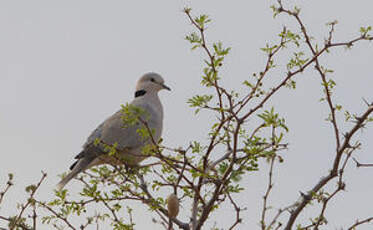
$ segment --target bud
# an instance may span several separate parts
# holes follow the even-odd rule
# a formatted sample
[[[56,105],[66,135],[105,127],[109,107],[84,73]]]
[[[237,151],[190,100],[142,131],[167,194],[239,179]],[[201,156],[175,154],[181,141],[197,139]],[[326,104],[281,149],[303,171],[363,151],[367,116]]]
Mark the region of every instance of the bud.
[[[169,195],[167,199],[167,205],[168,213],[169,217],[174,218],[178,215],[179,211],[179,201],[176,195],[172,193],[172,194]]]

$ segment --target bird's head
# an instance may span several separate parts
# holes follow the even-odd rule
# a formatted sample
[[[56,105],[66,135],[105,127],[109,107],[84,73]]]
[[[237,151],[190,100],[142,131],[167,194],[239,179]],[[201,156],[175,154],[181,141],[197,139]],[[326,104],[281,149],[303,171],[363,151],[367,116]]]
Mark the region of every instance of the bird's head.
[[[142,95],[149,92],[150,93],[151,92],[155,93],[163,89],[170,90],[171,90],[169,87],[164,84],[164,80],[159,74],[151,72],[152,73],[147,73],[145,74],[138,80],[136,88],[136,94],[142,94]]]

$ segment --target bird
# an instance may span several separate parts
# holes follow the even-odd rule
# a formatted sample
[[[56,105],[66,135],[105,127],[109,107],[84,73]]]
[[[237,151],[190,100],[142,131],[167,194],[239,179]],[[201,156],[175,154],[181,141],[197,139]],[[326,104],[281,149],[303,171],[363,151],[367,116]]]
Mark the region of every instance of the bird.
[[[70,166],[70,171],[57,185],[57,190],[62,190],[66,184],[80,173],[94,166],[104,164],[124,164],[130,166],[137,165],[146,158],[142,152],[143,148],[152,143],[153,140],[157,142],[160,140],[163,127],[163,107],[157,93],[163,89],[171,91],[169,87],[165,85],[164,80],[159,73],[150,72],[143,75],[137,82],[136,86],[135,97],[129,105],[141,109],[142,112],[140,116],[141,120],[146,120],[147,129],[152,130],[152,136],[145,137],[140,135],[138,130],[144,127],[144,123],[138,122],[132,125],[124,124],[123,113],[121,109],[109,117],[96,128],[89,136],[84,144],[81,152],[75,156],[76,161]],[[97,144],[97,140],[106,145],[115,146],[121,160],[109,155],[103,144]]]

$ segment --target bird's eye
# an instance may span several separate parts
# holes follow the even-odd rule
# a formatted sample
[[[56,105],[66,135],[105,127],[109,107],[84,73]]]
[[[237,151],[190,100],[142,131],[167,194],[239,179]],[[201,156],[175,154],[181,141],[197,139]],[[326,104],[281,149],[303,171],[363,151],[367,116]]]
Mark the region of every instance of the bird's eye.
[[[155,82],[155,79],[153,78],[151,78],[151,82]]]

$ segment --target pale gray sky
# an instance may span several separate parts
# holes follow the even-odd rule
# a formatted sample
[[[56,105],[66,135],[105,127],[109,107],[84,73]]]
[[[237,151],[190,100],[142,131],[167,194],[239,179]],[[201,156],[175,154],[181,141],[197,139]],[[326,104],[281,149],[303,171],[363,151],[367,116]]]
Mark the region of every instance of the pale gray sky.
[[[65,171],[91,131],[108,116],[118,109],[120,105],[132,100],[136,81],[144,72],[155,71],[161,73],[173,92],[160,92],[165,112],[164,135],[165,143],[170,146],[186,146],[190,140],[206,140],[206,132],[210,124],[207,113],[197,117],[185,102],[190,96],[203,92],[200,82],[202,56],[200,52],[192,52],[184,37],[192,29],[182,11],[185,5],[191,6],[195,13],[207,13],[214,19],[208,30],[208,41],[222,40],[224,44],[233,47],[223,71],[226,85],[230,88],[243,89],[239,84],[253,73],[262,69],[266,56],[258,49],[276,37],[283,25],[295,25],[287,16],[274,21],[269,7],[273,1],[146,1],[129,1],[67,0],[63,1],[37,0],[2,0],[0,4],[0,141],[1,146],[0,185],[4,185],[8,172],[14,172],[16,185],[0,212],[4,215],[11,213],[16,201],[25,197],[23,188],[40,177],[40,169],[48,173],[47,183],[41,188],[39,197],[47,199],[51,196],[53,186],[58,182],[57,175]],[[327,113],[327,107],[319,102],[321,90],[319,77],[315,72],[307,71],[299,77],[297,91],[282,90],[277,98],[271,101],[286,119],[290,129],[287,139],[290,143],[290,149],[284,154],[285,162],[275,172],[276,183],[270,200],[276,208],[295,202],[299,194],[314,185],[321,175],[325,175],[330,166],[334,147],[333,134],[329,124],[323,121]],[[372,71],[373,50],[372,43],[362,42],[349,51],[341,49],[324,59],[335,71],[333,75],[338,84],[335,96],[337,102],[344,105],[352,112],[363,111],[362,97],[372,101],[373,76]],[[360,26],[373,24],[373,2],[365,0],[333,0],[329,1],[316,0],[312,1],[284,1],[285,5],[296,2],[302,9],[302,17],[311,34],[321,41],[326,37],[325,23],[337,19],[335,39],[343,41],[357,35]],[[372,214],[373,169],[357,169],[351,164],[346,174],[347,192],[339,194],[331,204],[326,214],[333,229],[351,224],[358,217],[367,217]],[[245,222],[239,229],[258,227],[262,197],[267,181],[265,170],[249,175],[243,182],[247,190],[239,195],[240,203],[249,209],[241,214]],[[363,149],[356,153],[361,161],[373,162],[373,126],[362,134]],[[227,208],[211,217],[210,226],[215,220],[224,229],[233,211]],[[150,217],[143,217],[138,211],[134,218],[138,223],[137,229],[155,229]],[[186,221],[187,215],[180,218]]]

